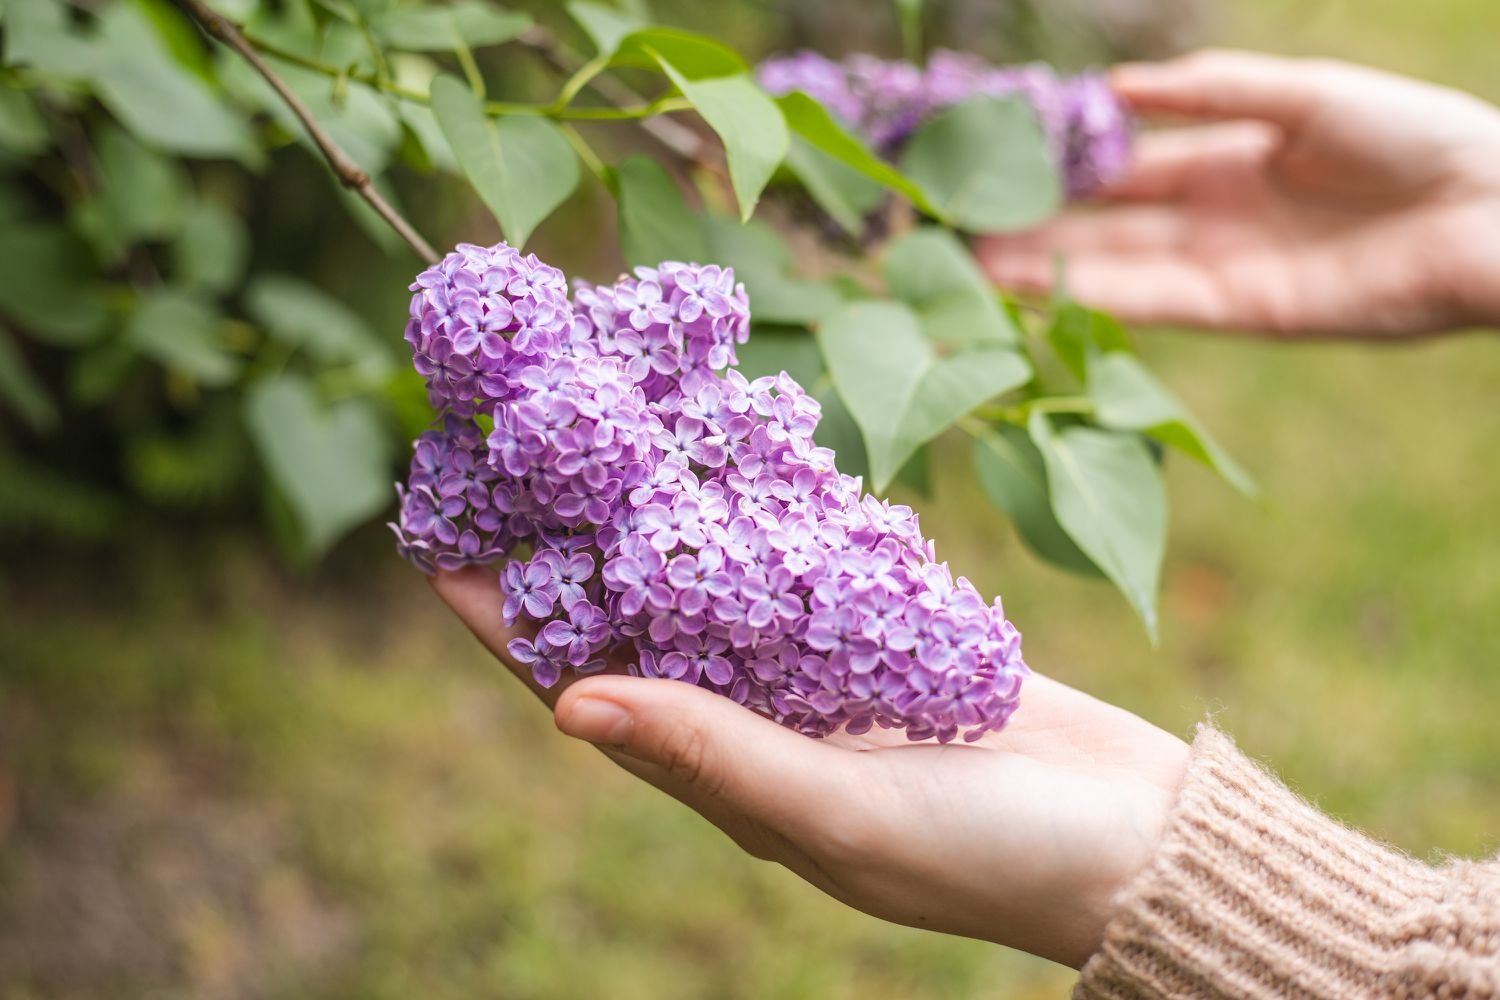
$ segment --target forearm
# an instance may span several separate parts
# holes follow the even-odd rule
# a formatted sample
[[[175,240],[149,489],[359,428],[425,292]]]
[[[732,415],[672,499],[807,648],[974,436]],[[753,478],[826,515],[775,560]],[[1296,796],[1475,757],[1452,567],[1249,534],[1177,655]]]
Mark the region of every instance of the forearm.
[[[1237,751],[1227,737],[1205,727],[1196,739],[1186,779],[1155,860],[1120,897],[1102,948],[1085,967],[1075,1000],[1118,1000],[1153,997],[1230,998],[1393,996],[1400,997],[1487,996],[1500,989],[1500,866],[1460,865],[1434,870],[1344,828],[1303,801]]]

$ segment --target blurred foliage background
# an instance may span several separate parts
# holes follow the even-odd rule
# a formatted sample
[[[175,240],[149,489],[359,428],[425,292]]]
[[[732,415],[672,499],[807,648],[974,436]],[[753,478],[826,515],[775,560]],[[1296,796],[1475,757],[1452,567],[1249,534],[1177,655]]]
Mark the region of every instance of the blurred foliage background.
[[[1069,972],[991,946],[887,926],[843,910],[784,872],[742,857],[710,827],[551,731],[551,724],[392,555],[382,528],[360,529],[314,569],[297,560],[284,514],[256,488],[259,467],[238,423],[217,412],[213,394],[141,368],[94,375],[124,379],[107,408],[74,393],[58,396],[57,435],[42,439],[9,414],[0,434],[0,997],[831,997],[1063,996]],[[1186,734],[1206,712],[1326,808],[1418,854],[1493,852],[1500,840],[1500,633],[1500,472],[1500,355],[1489,335],[1401,347],[1287,346],[1168,330],[1139,336],[1154,366],[1261,481],[1271,504],[1259,512],[1183,461],[1171,463],[1174,530],[1165,570],[1162,648],[1152,651],[1127,607],[1107,585],[1065,575],[1033,559],[976,490],[959,440],[938,442],[934,496],[917,502],[941,552],[985,591],[1004,593],[1033,665]],[[930,39],[1006,60],[1041,56],[1068,68],[1209,42],[1348,57],[1500,97],[1489,0],[1158,0],[1071,0],[1049,3],[955,1],[928,6]],[[258,323],[253,281],[300,282],[347,306],[351,326],[397,351],[412,258],[376,247],[304,151],[286,148],[253,177],[234,169],[196,171],[181,218],[211,228],[209,203],[245,217],[244,260],[227,280],[191,253],[156,247],[149,262],[229,295]],[[658,19],[722,36],[751,56],[807,45],[829,52],[898,50],[894,17],[884,2],[654,2]],[[608,198],[578,197],[538,234],[538,253],[598,279],[619,267]],[[398,193],[436,242],[496,239],[490,218],[415,178]],[[428,418],[420,391],[392,369],[340,375],[383,380],[380,423],[393,451]],[[552,80],[538,62],[502,49],[484,69],[518,93],[545,96]],[[148,238],[168,205],[140,203],[98,209]],[[43,349],[27,357],[48,386],[88,383]],[[17,235],[13,213],[0,226],[0,245]]]

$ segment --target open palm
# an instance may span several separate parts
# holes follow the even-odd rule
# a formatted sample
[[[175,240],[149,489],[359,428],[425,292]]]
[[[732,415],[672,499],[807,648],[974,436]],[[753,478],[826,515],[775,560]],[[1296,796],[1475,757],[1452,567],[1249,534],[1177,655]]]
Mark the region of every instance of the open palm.
[[[1065,261],[1067,288],[1079,299],[1133,321],[1304,335],[1414,334],[1483,322],[1494,317],[1500,240],[1500,112],[1468,95],[1364,68],[1330,61],[1292,60],[1248,53],[1209,51],[1164,64],[1123,67],[1113,77],[1119,92],[1141,113],[1214,121],[1218,124],[1144,134],[1131,175],[1095,206],[1071,210],[1031,234],[985,240],[979,249],[992,276],[1003,285],[1035,289],[1050,288],[1058,256]]]
[[[755,857],[778,862],[847,904],[892,921],[994,941],[1079,967],[1098,946],[1114,893],[1149,860],[1186,761],[1186,744],[1137,717],[1039,675],[1027,680],[1019,710],[1005,729],[970,745],[913,744],[890,730],[817,741],[791,732],[720,696],[685,684],[607,674],[542,689],[507,656],[506,644],[516,633],[501,623],[503,597],[491,572],[473,568],[435,577],[434,588],[485,645],[555,712],[559,729],[597,744],[616,763],[695,809]]]

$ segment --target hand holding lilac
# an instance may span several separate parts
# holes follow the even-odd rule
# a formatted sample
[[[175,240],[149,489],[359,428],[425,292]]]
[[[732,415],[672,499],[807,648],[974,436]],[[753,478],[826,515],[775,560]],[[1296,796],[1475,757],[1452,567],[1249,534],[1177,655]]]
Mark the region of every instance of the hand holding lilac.
[[[1187,761],[1184,742],[1122,710],[1039,675],[1028,679],[1026,698],[1003,731],[987,733],[973,745],[912,745],[898,732],[880,729],[810,741],[702,688],[623,676],[625,663],[600,664],[609,674],[544,686],[516,650],[525,633],[501,624],[502,596],[485,570],[473,567],[434,576],[433,586],[491,652],[554,711],[559,730],[598,745],[615,763],[695,809],[754,857],[778,862],[842,902],[889,921],[997,942],[1077,967],[1098,949],[1115,894],[1150,860]],[[778,659],[756,664],[769,675],[797,670],[784,647]],[[712,674],[716,653],[706,650],[701,670]]]

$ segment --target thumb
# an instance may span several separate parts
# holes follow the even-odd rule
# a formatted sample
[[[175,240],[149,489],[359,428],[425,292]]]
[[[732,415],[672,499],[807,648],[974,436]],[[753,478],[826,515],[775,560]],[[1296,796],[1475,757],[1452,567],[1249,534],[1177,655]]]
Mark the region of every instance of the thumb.
[[[848,797],[852,754],[787,729],[718,694],[682,682],[650,678],[600,676],[577,681],[560,697],[555,710],[556,725],[565,734],[616,750],[659,767],[676,789],[665,789],[682,798],[678,791],[687,791],[690,798],[713,800],[791,836],[815,831],[815,820],[836,804],[836,796]]]
[[[1258,118],[1290,129],[1305,120],[1321,97],[1323,75],[1317,63],[1245,51],[1209,49],[1164,62],[1121,64],[1112,71],[1110,81],[1117,92],[1136,112],[1178,115],[1200,119]]]

